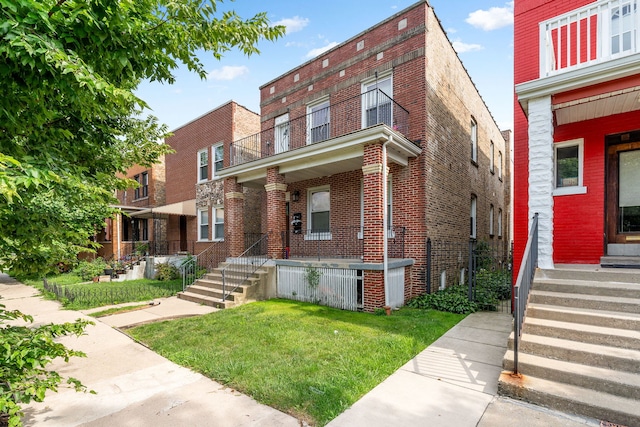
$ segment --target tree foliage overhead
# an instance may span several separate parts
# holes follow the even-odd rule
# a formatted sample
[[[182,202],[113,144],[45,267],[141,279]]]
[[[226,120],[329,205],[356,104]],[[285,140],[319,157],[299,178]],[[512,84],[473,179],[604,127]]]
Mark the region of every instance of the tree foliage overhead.
[[[238,49],[248,55],[258,53],[257,45],[260,40],[274,40],[284,34],[284,27],[270,25],[264,12],[244,20],[233,12],[220,12],[215,0],[0,0],[0,121],[0,267],[22,273],[41,273],[54,263],[71,259],[88,244],[88,237],[112,214],[113,190],[129,187],[132,183],[115,177],[135,164],[149,166],[170,149],[160,142],[167,135],[167,128],[151,116],[143,118],[142,113],[147,105],[132,92],[145,80],[173,83],[175,69],[183,65],[205,79],[206,72],[198,57],[204,49],[218,59],[229,49]]]

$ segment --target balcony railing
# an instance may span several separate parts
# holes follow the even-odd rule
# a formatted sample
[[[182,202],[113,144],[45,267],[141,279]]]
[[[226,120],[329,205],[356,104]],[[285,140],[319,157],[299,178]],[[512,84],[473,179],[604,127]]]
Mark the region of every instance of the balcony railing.
[[[638,0],[602,0],[540,23],[540,78],[603,62],[638,53],[638,39],[640,35],[638,17]]]
[[[409,112],[378,88],[362,94],[324,108],[315,110],[309,114],[295,118],[253,135],[233,142],[231,146],[231,153],[230,166],[234,166],[292,150],[338,137],[372,126],[383,123],[400,133],[404,135],[408,134]]]

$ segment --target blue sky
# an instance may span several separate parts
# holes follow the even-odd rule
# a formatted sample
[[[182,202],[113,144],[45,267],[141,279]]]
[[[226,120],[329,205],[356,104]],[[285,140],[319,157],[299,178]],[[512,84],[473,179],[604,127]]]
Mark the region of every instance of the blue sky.
[[[252,0],[237,0],[219,4],[219,10],[232,8],[244,19],[266,10],[272,23],[287,25],[287,35],[274,42],[260,42],[261,54],[248,57],[236,51],[229,52],[219,61],[204,52],[200,57],[209,74],[206,81],[184,69],[177,70],[175,84],[143,83],[136,94],[147,102],[157,117],[172,130],[232,99],[259,114],[259,90],[260,86],[411,5],[417,0],[370,0],[366,2],[349,0],[328,0],[320,1],[298,0],[271,0],[267,2]],[[501,129],[513,129],[513,1],[495,0],[429,0],[461,59]]]

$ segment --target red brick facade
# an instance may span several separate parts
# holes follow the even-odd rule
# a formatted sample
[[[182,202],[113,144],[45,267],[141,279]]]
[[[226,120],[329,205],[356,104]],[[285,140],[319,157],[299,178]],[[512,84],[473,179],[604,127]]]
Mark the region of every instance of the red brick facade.
[[[261,152],[270,152],[276,143],[276,118],[288,117],[290,156],[301,150],[308,150],[308,167],[303,172],[287,162],[289,157],[283,155],[283,164],[271,166],[261,172],[262,178],[244,172],[237,166],[238,178],[254,185],[266,184],[267,196],[262,206],[262,231],[270,233],[269,254],[277,258],[285,256],[279,234],[289,231],[292,215],[300,214],[303,231],[311,227],[309,191],[319,187],[329,189],[331,239],[335,241],[338,229],[351,227],[362,230],[363,263],[383,263],[383,214],[386,209],[383,202],[383,139],[364,142],[343,154],[350,159],[350,168],[344,166],[346,158],[322,166],[322,158],[333,155],[318,142],[315,152],[307,141],[295,146],[296,121],[304,120],[314,104],[328,101],[331,114],[327,131],[336,139],[346,140],[364,128],[365,111],[349,105],[365,99],[363,93],[381,83],[397,105],[408,112],[408,129],[402,128],[404,138],[419,147],[418,154],[408,156],[405,163],[398,161],[397,141],[388,145],[389,201],[391,208],[390,226],[404,228],[404,257],[413,259],[413,265],[405,269],[405,299],[425,291],[426,237],[459,241],[468,239],[471,197],[477,196],[477,238],[501,240],[509,245],[509,147],[446,36],[427,1],[417,3],[315,58],[261,86]],[[364,270],[365,308],[368,312],[385,304],[384,276],[381,269]],[[503,232],[489,235],[489,206],[502,213]],[[477,123],[477,159],[471,160],[471,120]],[[494,145],[494,164],[501,156],[502,164],[490,170],[490,143]],[[344,135],[340,130],[352,125],[356,133]],[[255,167],[253,163],[247,163],[247,170]],[[287,201],[290,215],[286,215]],[[498,221],[494,218],[494,231]]]

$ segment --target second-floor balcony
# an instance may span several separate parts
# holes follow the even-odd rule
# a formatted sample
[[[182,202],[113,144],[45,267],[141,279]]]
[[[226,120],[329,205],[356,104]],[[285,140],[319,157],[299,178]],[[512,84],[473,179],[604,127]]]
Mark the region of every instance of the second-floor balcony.
[[[592,65],[611,61],[638,53],[640,46],[640,17],[638,9],[638,0],[601,0],[540,23],[540,78],[551,76]]]
[[[367,143],[389,139],[394,140],[389,146],[391,160],[414,157],[420,152],[419,146],[409,140],[407,136],[409,132],[409,112],[381,90],[375,89],[339,102],[326,102],[308,108],[308,114],[290,119],[286,115],[276,118],[274,126],[261,132],[233,142],[231,146],[229,166],[219,172],[220,177],[231,176],[240,176],[239,182],[264,183],[265,168],[276,166],[280,167],[281,173],[288,170],[288,180],[291,181],[356,169],[362,166],[362,147]]]

